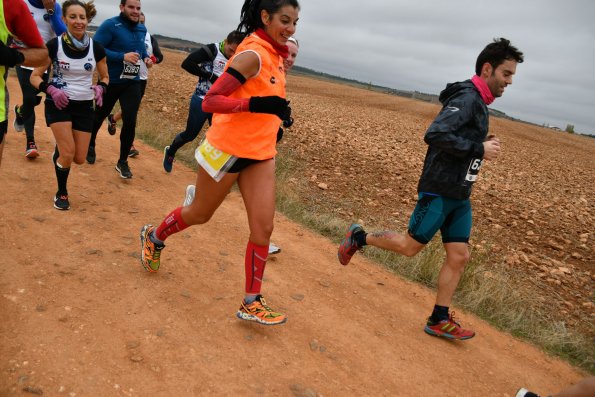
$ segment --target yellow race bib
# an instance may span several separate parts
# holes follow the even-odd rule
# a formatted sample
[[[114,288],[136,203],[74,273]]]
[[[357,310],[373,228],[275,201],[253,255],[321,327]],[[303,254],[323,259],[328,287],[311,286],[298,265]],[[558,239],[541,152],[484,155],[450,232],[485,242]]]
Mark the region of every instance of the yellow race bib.
[[[206,138],[205,138],[196,150],[195,153],[195,157],[200,166],[215,180],[219,182],[235,162],[237,157],[218,149],[211,145]]]

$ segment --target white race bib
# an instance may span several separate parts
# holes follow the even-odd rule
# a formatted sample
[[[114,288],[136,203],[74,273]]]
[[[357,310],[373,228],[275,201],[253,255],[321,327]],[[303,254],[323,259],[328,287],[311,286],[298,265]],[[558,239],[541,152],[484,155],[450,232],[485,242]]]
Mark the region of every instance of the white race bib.
[[[120,78],[125,79],[135,79],[139,74],[141,67],[141,62],[140,60],[135,64],[133,64],[126,61],[123,62],[123,69]]]
[[[467,172],[465,180],[469,182],[475,182],[477,179],[479,171],[483,163],[483,159],[472,159],[469,167]]]

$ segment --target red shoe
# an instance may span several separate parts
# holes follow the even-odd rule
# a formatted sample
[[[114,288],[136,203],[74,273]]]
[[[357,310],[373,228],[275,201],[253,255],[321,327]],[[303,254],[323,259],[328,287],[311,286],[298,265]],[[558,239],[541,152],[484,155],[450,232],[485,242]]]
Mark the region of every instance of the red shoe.
[[[345,266],[349,263],[352,257],[356,252],[358,250],[362,248],[357,245],[357,243],[354,238],[354,234],[364,231],[360,224],[355,223],[350,225],[348,229],[345,237],[342,241],[339,247],[337,255],[340,263]]]
[[[426,333],[434,336],[438,336],[445,337],[450,339],[459,340],[464,340],[472,338],[475,336],[475,332],[471,330],[468,330],[461,328],[460,324],[454,320],[454,312],[450,314],[450,315],[448,320],[444,320],[434,324],[433,324],[429,318],[424,330]]]
[[[30,159],[34,159],[38,157],[39,155],[38,149],[35,143],[33,142],[29,142],[26,150],[25,157],[29,158]]]

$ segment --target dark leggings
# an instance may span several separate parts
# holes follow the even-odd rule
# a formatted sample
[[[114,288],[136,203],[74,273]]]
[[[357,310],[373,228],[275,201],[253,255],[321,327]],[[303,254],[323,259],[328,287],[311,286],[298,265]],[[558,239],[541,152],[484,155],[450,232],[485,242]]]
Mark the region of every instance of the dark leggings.
[[[212,114],[210,113],[203,112],[202,105],[203,100],[195,93],[191,98],[189,111],[187,121],[186,130],[176,135],[176,136],[170,145],[169,155],[174,156],[178,149],[195,139],[200,132],[206,120],[211,121]]]
[[[34,127],[36,119],[34,109],[41,101],[40,91],[38,90],[30,84],[30,77],[32,73],[32,70],[27,69],[17,66],[16,71],[17,77],[22,91],[23,101],[22,105],[19,108],[19,112],[24,122],[27,141],[34,141]],[[46,72],[43,76],[43,81],[48,82],[48,75]]]
[[[95,110],[93,128],[90,146],[95,147],[96,136],[104,120],[112,111],[117,101],[120,102],[122,113],[122,121],[123,125],[120,134],[120,148],[119,161],[126,161],[135,137],[135,131],[138,112],[142,97],[142,82],[137,80],[118,84],[109,84],[103,100],[103,106]]]

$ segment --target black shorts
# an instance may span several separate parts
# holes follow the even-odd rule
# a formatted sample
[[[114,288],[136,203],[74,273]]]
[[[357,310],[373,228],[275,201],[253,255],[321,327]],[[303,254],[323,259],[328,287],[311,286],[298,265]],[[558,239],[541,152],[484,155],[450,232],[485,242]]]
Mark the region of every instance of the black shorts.
[[[246,158],[238,158],[227,172],[228,173],[238,173],[240,172],[249,166],[256,163],[264,161],[268,161],[266,160],[258,160]]]
[[[91,133],[93,128],[94,110],[92,100],[84,101],[70,101],[65,109],[60,110],[55,106],[54,102],[50,100],[45,100],[45,114],[47,126],[51,126],[51,124],[59,122],[72,122],[72,129],[74,130]]]
[[[8,126],[8,120],[6,120],[0,123],[0,145],[3,141],[5,133],[6,134]]]

